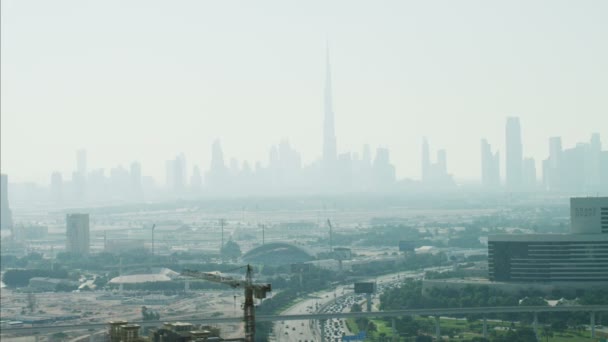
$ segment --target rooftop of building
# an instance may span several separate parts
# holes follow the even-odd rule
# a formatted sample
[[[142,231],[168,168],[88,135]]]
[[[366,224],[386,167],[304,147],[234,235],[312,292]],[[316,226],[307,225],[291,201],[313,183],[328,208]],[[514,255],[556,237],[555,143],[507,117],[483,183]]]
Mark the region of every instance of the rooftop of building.
[[[488,236],[488,242],[504,241],[505,242],[585,242],[602,241],[600,242],[608,241],[608,234],[498,234]]]

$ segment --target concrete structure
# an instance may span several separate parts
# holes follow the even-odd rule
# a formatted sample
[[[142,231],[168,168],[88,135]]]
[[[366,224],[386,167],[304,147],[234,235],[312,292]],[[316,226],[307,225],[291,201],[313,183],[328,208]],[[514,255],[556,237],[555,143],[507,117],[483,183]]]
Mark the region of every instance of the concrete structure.
[[[18,241],[27,240],[40,240],[48,238],[48,227],[39,225],[29,225],[25,226],[21,224],[13,226],[13,234],[14,240]]]
[[[570,202],[571,232],[574,234],[608,234],[608,197],[587,197],[585,198],[571,198]]]
[[[118,253],[130,251],[144,250],[145,248],[144,239],[107,239],[104,243],[104,251],[110,253]]]
[[[283,265],[297,263],[307,262],[314,259],[312,253],[305,248],[287,243],[279,242],[273,242],[254,248],[250,250],[241,257],[245,262],[258,263],[272,265]]]
[[[62,279],[42,277],[34,277],[29,280],[29,284],[28,284],[30,288],[36,291],[40,291],[44,292],[55,291],[59,285],[64,285],[67,287],[73,287],[74,289],[78,287],[78,283],[76,282],[70,281],[66,279]]]
[[[347,312],[304,314],[282,315],[260,315],[256,316],[256,321],[261,322],[291,321],[314,320],[324,320],[338,318],[347,319],[351,318],[392,317],[431,315],[436,316],[478,314],[515,313],[571,312],[585,312],[590,313],[591,322],[596,314],[608,310],[608,305],[577,305],[575,306],[521,306],[487,307],[445,308],[413,309],[386,311],[358,312]],[[12,333],[26,334],[49,333],[61,331],[72,330],[75,328],[84,329],[100,329],[107,328],[107,323],[88,323],[90,324],[41,326],[3,329],[2,332],[7,334]],[[209,318],[188,320],[188,323],[197,324],[207,324],[238,323],[243,321],[242,317],[217,317],[215,318]],[[143,327],[153,327],[158,325],[159,321],[146,321],[142,322],[136,322]]]
[[[608,197],[599,197],[595,198],[571,198],[571,234],[537,234],[515,235],[497,235],[489,237],[488,244],[489,279],[493,281],[538,282],[550,283],[557,282],[571,283],[576,282],[582,282],[586,284],[595,282],[608,283]]]
[[[174,323],[165,323],[163,327],[157,330],[152,331],[150,335],[150,340],[156,342],[175,342],[198,341],[211,341],[212,335],[211,331],[207,330],[200,330],[191,323],[176,322]]]
[[[129,324],[125,321],[112,321],[108,323],[109,327],[108,333],[110,342],[135,342],[146,341],[148,340],[139,336],[140,325],[134,324]]]
[[[90,250],[89,227],[89,214],[66,214],[66,251],[70,253],[81,254],[88,254]]]

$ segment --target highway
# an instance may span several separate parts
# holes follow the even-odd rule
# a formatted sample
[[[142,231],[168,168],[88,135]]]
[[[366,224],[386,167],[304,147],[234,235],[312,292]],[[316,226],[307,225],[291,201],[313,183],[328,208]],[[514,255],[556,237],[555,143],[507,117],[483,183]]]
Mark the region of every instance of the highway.
[[[335,318],[357,318],[364,317],[368,318],[375,317],[397,317],[415,315],[441,316],[475,314],[514,313],[570,312],[597,312],[604,311],[608,312],[608,305],[588,305],[586,306],[557,306],[553,307],[541,306],[484,307],[454,308],[414,309],[368,312],[349,312],[302,314],[280,315],[262,315],[256,316],[256,321],[288,321],[319,320]],[[48,333],[75,330],[96,330],[108,328],[106,323],[96,323],[94,324],[44,326],[12,328],[0,328],[0,334],[31,335],[39,333]],[[241,322],[243,318],[233,317],[226,318],[210,318],[190,320],[185,319],[179,321],[197,324],[216,324]],[[138,322],[130,322],[130,324],[138,324],[142,326],[160,326],[166,321],[140,321]]]

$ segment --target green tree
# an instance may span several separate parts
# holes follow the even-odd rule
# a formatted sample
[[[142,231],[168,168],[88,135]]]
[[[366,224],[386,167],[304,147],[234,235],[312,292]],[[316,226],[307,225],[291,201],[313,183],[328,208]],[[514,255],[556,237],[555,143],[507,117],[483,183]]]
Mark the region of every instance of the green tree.
[[[239,258],[242,254],[240,247],[237,243],[231,240],[229,240],[229,241],[225,243],[223,247],[221,249],[221,255],[223,259],[234,260]]]
[[[547,342],[549,341],[549,338],[554,336],[553,332],[552,331],[550,326],[544,325],[541,333],[543,337],[545,337]]]

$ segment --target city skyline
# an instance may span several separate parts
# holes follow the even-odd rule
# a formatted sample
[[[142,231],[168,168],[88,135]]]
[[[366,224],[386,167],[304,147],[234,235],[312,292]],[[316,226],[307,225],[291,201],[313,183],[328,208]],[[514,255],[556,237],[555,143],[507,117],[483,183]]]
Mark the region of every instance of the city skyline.
[[[54,171],[50,176],[50,186],[37,188],[26,184],[18,184],[11,192],[18,197],[16,203],[22,205],[25,198],[38,202],[63,206],[111,202],[128,203],[159,199],[264,195],[327,195],[345,193],[393,193],[450,192],[462,190],[514,193],[555,192],[594,195],[608,191],[608,161],[608,150],[603,149],[600,133],[593,133],[589,140],[577,143],[573,146],[562,146],[561,137],[548,137],[546,158],[537,161],[524,155],[525,147],[519,136],[521,128],[517,117],[507,117],[505,135],[515,148],[510,160],[505,156],[501,163],[501,151],[495,150],[487,139],[481,139],[480,162],[482,177],[475,182],[459,182],[450,171],[448,152],[443,147],[432,148],[425,136],[421,143],[420,177],[416,179],[398,178],[391,160],[391,150],[377,146],[374,153],[369,145],[364,145],[361,152],[342,153],[329,160],[321,155],[315,163],[303,164],[299,152],[284,139],[269,149],[267,163],[239,161],[233,158],[225,158],[221,142],[217,139],[211,146],[212,162],[207,168],[188,163],[187,155],[181,153],[165,162],[166,168],[164,181],[150,177],[139,162],[133,161],[128,168],[119,165],[106,170],[102,168],[87,168],[88,155],[86,150],[77,150],[71,178]],[[502,171],[500,165],[510,162],[516,165]],[[3,194],[7,193],[7,177],[3,174]],[[8,201],[5,195],[2,202],[5,212],[8,208]],[[508,171],[514,174],[516,182],[507,178]]]
[[[327,179],[327,168],[340,168],[340,158],[345,158],[366,161],[371,165],[374,158],[383,153],[390,153],[390,149],[382,146],[374,147],[375,152],[371,152],[369,144],[363,144],[359,150],[333,154],[331,144],[336,142],[336,136],[331,134],[331,129],[323,129],[330,134],[323,136],[324,146],[329,142],[329,156],[326,148],[321,151],[319,157],[307,164],[302,163],[300,152],[292,148],[288,139],[282,139],[279,143],[271,145],[265,160],[241,160],[230,156],[225,158],[220,139],[216,139],[211,146],[211,163],[207,166],[194,163],[187,165],[185,153],[181,152],[172,159],[165,161],[165,172],[158,178],[146,173],[142,173],[142,165],[136,158],[125,165],[121,164],[91,168],[87,168],[87,149],[78,149],[73,169],[64,173],[56,170],[51,171],[46,182],[15,182],[19,183],[32,183],[51,187],[54,197],[61,197],[61,190],[56,187],[65,180],[72,181],[82,189],[88,177],[113,177],[115,173],[120,173],[124,179],[135,176],[141,184],[142,177],[155,181],[155,186],[174,188],[183,190],[191,186],[198,187],[209,183],[209,179],[222,176],[217,173],[245,170],[255,171],[256,169],[277,167],[280,150],[289,149],[297,169],[318,166],[320,172],[325,175],[318,179],[318,185],[322,186]],[[432,184],[445,185],[457,180],[462,182],[481,185],[487,188],[493,188],[504,185],[507,189],[517,191],[547,181],[544,185],[549,190],[553,187],[549,168],[557,168],[556,154],[562,152],[562,136],[548,137],[548,153],[537,160],[524,154],[524,145],[521,139],[521,128],[518,117],[507,117],[505,139],[509,142],[509,131],[514,132],[515,158],[517,165],[508,170],[508,153],[502,152],[485,138],[481,138],[481,154],[477,153],[479,157],[479,176],[475,178],[465,178],[454,174],[447,165],[448,150],[440,147],[433,151],[429,149],[428,137],[422,136],[420,160],[417,166],[420,171],[414,177],[396,177],[395,180],[411,180]],[[589,141],[594,150],[598,153],[602,152],[601,135],[596,132],[591,132]],[[585,176],[593,179],[592,184],[599,184],[600,174],[582,170]],[[588,142],[577,141],[570,149],[564,145],[566,151],[580,149]],[[509,172],[518,173],[516,184],[509,184]],[[598,156],[592,163],[601,169],[603,158]],[[214,179],[219,182],[225,182],[225,179]],[[386,161],[392,164],[387,154]],[[328,119],[324,119],[324,128]],[[335,171],[330,177],[336,177]],[[471,156],[476,154],[471,150]],[[431,159],[431,154],[437,155]]]
[[[247,6],[236,14],[228,3],[209,7],[198,3],[176,17],[160,3],[147,4],[149,17],[137,27],[129,26],[132,9],[116,10],[117,3],[109,2],[63,11],[64,6],[27,6],[11,1],[2,3],[2,169],[14,182],[33,181],[48,183],[47,170],[56,170],[67,176],[73,167],[72,150],[87,149],[91,168],[130,164],[136,158],[148,174],[163,180],[165,169],[164,161],[182,152],[203,168],[210,163],[209,144],[220,138],[227,156],[253,161],[266,159],[268,146],[286,137],[300,153],[303,165],[316,161],[322,148],[323,87],[325,75],[325,36],[331,44],[333,99],[337,153],[359,150],[363,144],[388,147],[399,179],[419,177],[420,141],[425,135],[437,146],[449,147],[450,171],[457,179],[479,179],[478,156],[469,152],[479,148],[479,138],[486,138],[498,151],[505,151],[502,120],[508,116],[519,116],[523,125],[522,140],[527,145],[526,156],[539,161],[545,157],[547,136],[561,136],[567,147],[608,126],[604,96],[608,50],[601,42],[607,28],[596,6],[578,6],[576,11],[559,2],[529,4],[525,13],[512,4],[469,6],[444,3],[451,10],[439,13],[429,4],[387,3],[387,7],[354,4],[348,13],[341,10],[345,3],[309,3],[295,12],[276,5]],[[105,32],[96,31],[101,18],[116,18],[116,26]],[[231,14],[230,26],[217,19],[213,12]],[[327,24],[316,27],[309,20],[316,15]],[[282,32],[274,32],[277,18],[281,18]],[[574,23],[564,31],[562,16]],[[154,24],[167,21],[167,27],[160,31]],[[504,18],[520,18],[515,25]],[[474,29],[476,24],[485,25],[482,31]],[[460,54],[450,53],[458,45]]]

